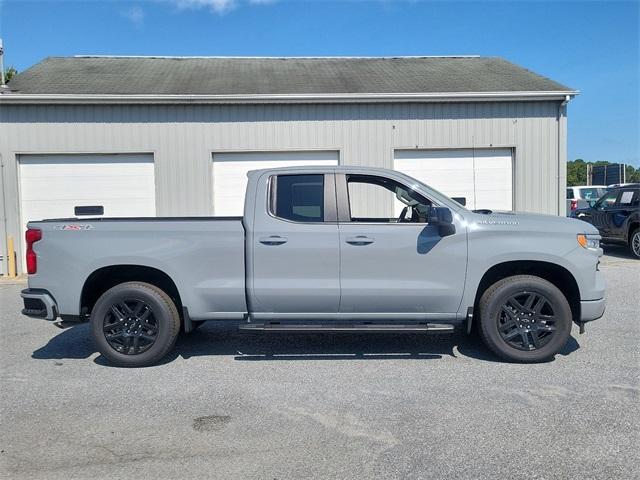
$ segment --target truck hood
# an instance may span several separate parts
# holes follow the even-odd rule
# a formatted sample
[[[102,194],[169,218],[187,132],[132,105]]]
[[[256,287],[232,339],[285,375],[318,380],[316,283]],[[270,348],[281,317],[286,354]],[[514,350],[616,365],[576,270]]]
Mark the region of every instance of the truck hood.
[[[563,233],[576,234],[582,233],[587,234],[599,234],[598,230],[592,225],[581,220],[553,215],[519,212],[491,211],[490,214],[487,210],[485,213],[480,213],[472,212],[469,218],[469,226],[479,228],[496,229],[508,231],[520,231],[542,233],[547,232],[551,234]]]

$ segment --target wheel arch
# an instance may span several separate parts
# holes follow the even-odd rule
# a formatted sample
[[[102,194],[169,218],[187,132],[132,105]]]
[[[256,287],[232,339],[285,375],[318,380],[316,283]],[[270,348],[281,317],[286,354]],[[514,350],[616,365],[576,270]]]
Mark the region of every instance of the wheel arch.
[[[581,312],[580,293],[577,281],[570,271],[563,267],[554,263],[536,260],[518,260],[502,262],[492,266],[485,272],[478,285],[474,303],[474,311],[478,312],[480,299],[485,291],[492,285],[498,281],[511,276],[518,275],[532,275],[545,279],[554,285],[563,293],[567,300],[571,309],[573,322],[579,322]]]
[[[639,228],[640,228],[640,219],[637,218],[632,221],[629,224],[627,231],[627,242],[628,244],[631,240],[631,236],[634,231]]]
[[[148,266],[128,264],[118,264],[99,268],[91,273],[86,279],[82,288],[80,299],[80,313],[81,317],[87,317],[90,313],[99,297],[105,292],[116,285],[126,282],[133,281],[145,282],[155,286],[163,290],[174,302],[179,313],[182,318],[183,312],[183,307],[181,298],[177,287],[175,283],[168,274],[156,268]]]

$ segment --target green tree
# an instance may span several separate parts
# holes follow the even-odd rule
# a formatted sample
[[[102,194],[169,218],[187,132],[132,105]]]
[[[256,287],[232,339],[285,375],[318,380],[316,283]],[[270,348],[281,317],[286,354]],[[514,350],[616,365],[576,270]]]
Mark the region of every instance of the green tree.
[[[5,77],[5,82],[9,83],[8,82],[19,72],[12,66],[9,66],[5,71],[4,73]]]
[[[587,163],[582,159],[576,159],[576,160],[567,162],[567,186],[586,185],[587,183]]]
[[[626,182],[631,183],[640,183],[640,167],[636,168],[630,165],[626,165],[625,172],[626,178]]]
[[[587,172],[587,165],[596,166],[608,165],[612,162],[604,161],[586,162],[582,159],[577,159],[572,161],[567,162],[567,186],[585,185],[588,183]],[[630,164],[625,166],[626,183],[640,183],[640,167],[636,168]]]

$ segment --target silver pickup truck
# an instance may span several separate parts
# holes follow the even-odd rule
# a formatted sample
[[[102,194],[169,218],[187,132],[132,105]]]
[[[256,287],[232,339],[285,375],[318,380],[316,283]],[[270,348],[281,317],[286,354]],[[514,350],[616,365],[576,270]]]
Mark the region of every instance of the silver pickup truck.
[[[460,329],[470,332],[474,318],[481,338],[492,351],[508,361],[537,362],[551,359],[567,342],[573,321],[583,329],[584,323],[602,317],[605,307],[605,287],[598,265],[601,254],[598,231],[586,222],[547,215],[467,210],[462,205],[414,179],[392,170],[354,167],[293,167],[249,172],[243,217],[61,219],[30,222],[26,233],[29,288],[23,291],[24,315],[68,322],[89,320],[98,351],[114,365],[134,367],[157,363],[174,345],[180,330],[191,331],[203,321],[235,322],[243,329],[271,331],[381,331],[448,332]]]

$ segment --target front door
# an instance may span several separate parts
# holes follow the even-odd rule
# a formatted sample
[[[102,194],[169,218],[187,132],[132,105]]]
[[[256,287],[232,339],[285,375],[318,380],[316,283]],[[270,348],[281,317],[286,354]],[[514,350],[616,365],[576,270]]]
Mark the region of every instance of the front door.
[[[617,201],[619,191],[616,190],[609,192],[598,200],[594,206],[593,210],[591,211],[592,219],[592,223],[599,231],[603,237],[609,237],[611,229],[611,213],[615,208]]]
[[[456,225],[456,233],[441,238],[437,226],[426,224],[426,214],[432,201],[398,181],[379,175],[335,175],[338,197],[341,265],[341,313],[363,313],[382,318],[454,318],[461,302],[464,286],[467,253],[466,232],[461,225]]]
[[[302,318],[337,313],[340,299],[338,226],[336,222],[335,189],[333,174],[264,174],[258,183],[253,230],[248,234],[247,243],[252,252],[247,260],[250,264],[249,301],[255,318]]]

